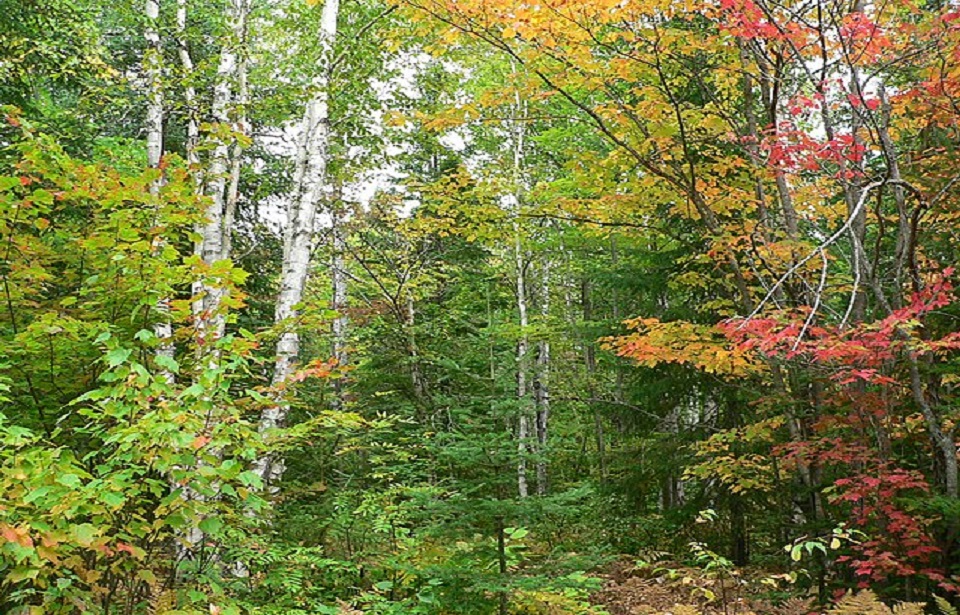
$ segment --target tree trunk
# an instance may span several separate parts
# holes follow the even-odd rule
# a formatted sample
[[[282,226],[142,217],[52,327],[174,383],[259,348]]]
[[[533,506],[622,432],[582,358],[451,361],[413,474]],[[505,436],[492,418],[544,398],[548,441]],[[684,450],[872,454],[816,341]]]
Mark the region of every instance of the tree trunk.
[[[416,308],[413,296],[409,292],[406,296],[404,307],[404,327],[406,331],[408,356],[410,361],[410,373],[412,388],[416,402],[419,408],[423,408],[426,392],[426,388],[420,362],[420,354],[416,334]],[[421,419],[426,418],[421,415]]]
[[[202,188],[202,174],[200,168],[200,161],[197,147],[199,143],[199,127],[196,90],[192,83],[194,66],[187,42],[186,36],[188,9],[187,0],[177,0],[176,29],[178,52],[185,80],[184,93],[184,100],[187,116],[185,151],[186,159],[194,174],[195,182],[199,192]]]
[[[339,203],[334,203],[331,212],[332,226],[331,230],[332,256],[332,302],[331,307],[337,314],[332,323],[333,349],[333,355],[338,367],[344,369],[349,363],[349,357],[347,343],[347,338],[349,321],[346,313],[348,286],[348,282],[344,259],[345,245],[344,213]],[[338,409],[344,409],[345,384],[343,376],[335,381],[335,404]]]
[[[237,67],[235,109],[236,116],[235,129],[236,136],[231,154],[230,169],[225,198],[223,225],[223,243],[222,258],[230,258],[232,254],[232,241],[239,198],[239,187],[243,156],[244,145],[238,137],[249,136],[250,130],[246,110],[249,97],[247,73],[247,55],[245,49],[240,55]],[[241,24],[241,40],[246,41],[246,17]],[[244,16],[249,9],[244,7]]]
[[[528,327],[528,320],[525,275],[525,263],[520,238],[519,225],[515,225],[515,255],[517,305],[519,316],[520,332],[516,350],[517,372],[517,396],[519,411],[517,440],[518,438],[518,490],[520,497],[527,497],[529,492],[527,474],[527,465],[528,441],[530,434],[528,411],[527,369],[529,340],[527,331]]]
[[[230,242],[227,237],[231,229],[225,226],[227,197],[229,155],[232,139],[221,133],[214,137],[214,145],[209,164],[209,180],[206,184],[206,192],[210,199],[205,222],[198,229],[200,237],[196,250],[205,265],[209,267],[215,263],[229,257]],[[230,0],[226,7],[226,20],[230,28],[230,36],[221,47],[211,109],[212,116],[220,131],[225,131],[231,124],[231,113],[236,106],[234,87],[240,80],[240,51],[246,31],[246,20],[249,7],[246,0]],[[205,348],[209,349],[207,359],[210,364],[215,364],[218,360],[214,345],[224,334],[225,322],[221,307],[224,292],[221,283],[212,279],[201,279],[195,287],[194,315],[197,321],[198,334]]]
[[[159,169],[163,152],[163,95],[162,72],[162,50],[158,27],[159,15],[159,0],[146,0],[144,7],[146,20],[145,36],[147,48],[144,58],[144,70],[147,77],[148,87],[146,119],[147,163],[151,169]],[[159,316],[158,321],[154,326],[154,333],[160,342],[155,352],[156,356],[174,359],[175,347],[172,341],[172,327],[169,314],[169,297],[161,297],[155,306]],[[163,180],[161,176],[150,183],[150,193],[155,199],[159,198]],[[166,369],[161,369],[160,374],[169,384],[174,382],[174,374]],[[159,238],[154,245],[155,250],[161,250],[163,243]]]
[[[602,416],[599,407],[596,402],[590,401],[594,424],[594,434],[599,466],[600,483],[604,484],[607,478],[606,449],[606,441]],[[593,400],[597,398],[594,381],[596,376],[596,348],[592,339],[585,339],[583,343],[584,362],[588,399]],[[581,302],[584,326],[588,327],[593,318],[593,311],[590,282],[585,276],[581,281]],[[618,309],[615,301],[614,310]]]
[[[294,191],[288,205],[287,226],[285,230],[280,289],[275,308],[275,321],[283,327],[277,343],[272,383],[275,388],[281,387],[293,373],[301,342],[296,327],[297,306],[301,302],[308,275],[313,244],[315,220],[327,175],[330,135],[328,100],[329,96],[330,62],[337,31],[339,0],[327,0],[323,8],[319,38],[321,49],[320,72],[313,84],[315,94],[306,106],[302,123],[302,136],[297,155]],[[267,454],[255,461],[254,470],[266,485],[274,484],[282,475],[284,469],[282,460],[277,455]],[[262,433],[282,425],[290,407],[278,395],[277,403],[262,411],[259,428]]]
[[[549,377],[550,367],[550,341],[546,334],[542,334],[537,343],[534,383],[533,382],[536,419],[537,451],[536,473],[537,477],[537,494],[541,496],[546,494],[548,486],[548,475],[547,450],[550,409]],[[542,324],[546,324],[549,315],[550,305],[550,268],[549,261],[545,261],[542,269],[541,296],[540,305]]]

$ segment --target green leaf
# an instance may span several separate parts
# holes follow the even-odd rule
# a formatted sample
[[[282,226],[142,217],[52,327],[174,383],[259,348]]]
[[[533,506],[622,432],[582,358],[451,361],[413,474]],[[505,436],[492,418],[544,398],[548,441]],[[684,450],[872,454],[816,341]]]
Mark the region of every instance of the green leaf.
[[[157,366],[170,372],[178,375],[180,368],[179,363],[171,357],[159,354],[155,356],[155,362]]]
[[[217,517],[207,517],[200,521],[198,525],[199,529],[205,533],[215,535],[219,533],[223,526],[222,521]]]
[[[7,573],[5,581],[14,583],[25,580],[34,579],[39,575],[39,569],[35,568],[18,567]]]
[[[249,487],[253,487],[258,489],[262,487],[262,480],[255,472],[247,470],[241,473],[236,477],[242,485]]]
[[[132,353],[132,350],[124,348],[115,348],[107,353],[106,358],[107,362],[110,367],[115,367],[120,365],[126,361]]]
[[[71,533],[78,544],[84,547],[89,547],[97,537],[99,533],[96,527],[88,523],[80,524],[71,527]]]
[[[101,501],[114,508],[119,508],[125,503],[126,499],[122,494],[110,491],[103,491],[100,495]]]
[[[70,488],[75,489],[82,485],[81,478],[77,474],[69,473],[61,475],[57,478],[57,482],[60,484]]]

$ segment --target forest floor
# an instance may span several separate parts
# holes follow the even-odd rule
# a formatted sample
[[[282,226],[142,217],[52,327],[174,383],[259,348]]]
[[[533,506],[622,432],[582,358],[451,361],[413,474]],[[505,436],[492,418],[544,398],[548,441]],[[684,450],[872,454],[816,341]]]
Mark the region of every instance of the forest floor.
[[[612,615],[745,615],[749,613],[764,614],[809,612],[809,605],[806,601],[794,600],[787,610],[773,606],[759,594],[769,592],[771,587],[741,574],[708,575],[701,570],[671,563],[637,566],[632,561],[621,559],[607,567],[599,576],[604,580],[604,588],[592,596],[592,602],[603,607]],[[776,583],[776,578],[770,578],[770,582]]]

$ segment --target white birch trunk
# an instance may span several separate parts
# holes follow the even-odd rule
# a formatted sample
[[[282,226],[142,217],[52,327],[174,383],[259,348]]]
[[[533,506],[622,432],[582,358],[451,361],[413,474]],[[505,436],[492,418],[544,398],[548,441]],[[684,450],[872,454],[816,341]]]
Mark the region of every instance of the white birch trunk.
[[[240,138],[249,137],[251,131],[247,114],[247,108],[249,100],[247,36],[248,22],[251,6],[251,0],[236,0],[238,20],[235,25],[235,35],[241,48],[237,61],[235,86],[236,90],[233,108],[236,118],[233,128],[235,136],[230,161],[230,169],[227,183],[224,208],[223,229],[222,258],[230,258],[232,254],[232,241],[236,212],[239,200],[239,185],[242,166],[244,146]]]
[[[209,180],[205,186],[210,202],[205,213],[206,220],[196,228],[200,238],[194,251],[208,267],[229,256],[225,235],[230,230],[224,226],[229,147],[232,139],[222,133],[212,136],[214,147],[208,164]],[[219,130],[225,130],[229,124],[231,111],[236,104],[234,96],[234,83],[238,78],[238,51],[244,43],[247,16],[249,9],[248,0],[228,0],[225,11],[225,19],[230,29],[229,36],[221,48],[213,94],[211,113]],[[211,369],[219,365],[219,353],[214,346],[225,332],[225,317],[222,311],[222,300],[226,292],[218,280],[202,278],[194,283],[193,313],[197,333],[198,353]],[[186,531],[181,548],[181,558],[195,557],[205,534],[197,526]],[[180,34],[180,57],[185,69],[193,67],[186,49],[182,31],[186,24],[186,0],[178,0],[177,27]],[[201,501],[205,498],[188,485],[183,488],[185,500]],[[209,412],[205,428],[210,429],[219,418],[216,412]],[[190,152],[188,143],[188,156],[199,162],[197,150]],[[192,129],[188,124],[188,141]],[[187,97],[196,95],[188,92]]]
[[[405,324],[410,365],[410,371],[411,381],[420,419],[425,419],[421,412],[426,393],[426,387],[422,373],[416,333],[416,312],[415,301],[412,295],[408,293],[405,300]]]
[[[144,57],[144,68],[148,84],[148,90],[146,116],[146,132],[148,165],[152,168],[158,168],[161,160],[162,154],[163,91],[162,86],[161,43],[158,30],[159,12],[159,0],[145,0],[145,7],[146,26],[144,35],[148,46]],[[155,197],[159,192],[161,184],[159,180],[152,182],[150,188],[151,192]]]
[[[202,187],[202,177],[200,169],[200,161],[197,147],[199,143],[199,127],[196,90],[192,82],[194,66],[187,43],[186,34],[188,11],[187,0],[177,0],[176,27],[178,53],[185,79],[184,99],[187,115],[186,137],[185,150],[187,162],[195,175],[195,179],[198,190]]]
[[[538,340],[535,367],[534,396],[536,419],[537,450],[538,454],[536,466],[537,484],[537,494],[542,496],[546,494],[548,486],[548,467],[546,455],[550,409],[549,377],[551,348],[549,338],[545,336]],[[549,260],[545,260],[542,270],[540,313],[542,319],[545,324],[549,316],[551,287],[550,282],[550,265]]]
[[[349,321],[346,313],[348,286],[348,282],[344,259],[345,245],[345,231],[343,227],[343,213],[340,207],[335,204],[331,211],[332,223],[331,235],[332,241],[332,269],[331,273],[332,283],[332,308],[337,314],[332,323],[333,353],[337,366],[342,369],[348,365],[349,359],[347,340]],[[343,375],[334,382],[335,389],[334,408],[340,410],[345,408],[346,383]]]
[[[526,264],[522,244],[519,217],[522,206],[520,197],[522,182],[522,172],[525,132],[525,125],[521,120],[513,125],[513,168],[516,193],[510,196],[510,200],[515,208],[514,232],[515,236],[514,254],[516,273],[516,287],[519,322],[521,330],[517,345],[517,395],[519,412],[517,436],[518,456],[518,492],[521,499],[529,495],[527,456],[530,449],[529,439],[531,434],[527,379],[529,340],[527,331],[528,327],[527,295],[525,279],[525,268]],[[518,115],[522,115],[525,110],[518,91],[515,95],[515,102]],[[517,67],[512,65],[514,72]]]
[[[222,133],[214,137],[215,144],[209,162],[209,179],[206,183],[206,192],[210,199],[205,222],[197,229],[201,238],[197,248],[197,253],[207,267],[227,257],[225,235],[229,231],[224,224],[227,193],[228,169],[231,139]],[[230,28],[230,37],[221,47],[211,109],[212,116],[218,130],[225,131],[230,124],[230,116],[234,103],[234,85],[237,77],[238,61],[238,50],[245,31],[246,9],[245,0],[228,0],[226,18]],[[197,321],[198,334],[205,347],[211,348],[223,334],[225,323],[221,310],[223,291],[220,284],[213,280],[202,280],[196,284],[195,292],[194,315]],[[217,360],[216,352],[211,351],[209,361],[214,364]]]
[[[323,7],[319,40],[321,47],[321,64],[320,73],[314,82],[314,94],[304,110],[302,144],[298,149],[294,192],[289,207],[285,232],[280,288],[275,309],[275,320],[284,327],[277,344],[274,371],[272,382],[275,387],[283,385],[293,372],[300,347],[300,339],[294,322],[307,280],[313,243],[315,220],[327,174],[330,136],[328,99],[329,100],[330,61],[337,32],[339,0],[327,0]],[[265,455],[254,462],[254,470],[266,485],[274,484],[282,475],[284,468],[282,459],[276,455]],[[262,433],[282,425],[289,410],[288,404],[279,399],[276,404],[262,411],[259,428]]]
[[[517,365],[517,395],[519,411],[518,430],[518,493],[521,498],[527,497],[529,493],[526,458],[528,453],[530,432],[528,409],[527,370],[529,341],[527,332],[528,328],[528,316],[525,277],[524,273],[525,265],[521,243],[519,225],[515,223],[515,255],[517,304],[519,316],[520,333],[517,345],[516,355]]]
[[[162,50],[158,27],[159,15],[159,0],[146,0],[144,7],[146,22],[144,35],[147,45],[144,61],[144,66],[148,87],[146,118],[147,163],[150,168],[159,169],[163,152],[163,94],[162,71]],[[172,325],[169,318],[169,298],[165,297],[158,300],[156,308],[159,315],[159,321],[154,326],[154,333],[160,342],[155,352],[156,356],[173,359],[176,350],[172,341]],[[163,181],[162,177],[158,177],[150,184],[150,193],[155,199],[159,197]],[[164,368],[159,374],[171,385],[174,381],[174,374]],[[158,238],[154,243],[155,250],[161,250],[164,242]]]
[[[347,340],[348,318],[345,312],[347,304],[348,282],[344,259],[345,245],[345,235],[343,213],[339,207],[334,207],[332,211],[332,309],[338,313],[332,324],[333,342],[333,354],[339,366],[347,366],[349,359],[347,348]]]

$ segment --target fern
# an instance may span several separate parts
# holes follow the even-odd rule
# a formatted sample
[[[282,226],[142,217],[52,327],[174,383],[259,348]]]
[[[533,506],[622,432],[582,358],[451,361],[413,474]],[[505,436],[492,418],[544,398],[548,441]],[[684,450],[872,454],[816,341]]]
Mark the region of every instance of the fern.
[[[939,596],[934,596],[934,600],[937,606],[938,611],[939,615],[959,615],[957,608],[953,606],[945,599]]]
[[[925,603],[898,603],[893,609],[885,605],[871,590],[865,590],[855,594],[848,594],[828,611],[828,615],[923,615]]]
[[[805,598],[794,597],[784,602],[772,610],[772,615],[807,615],[815,610],[813,598]]]

